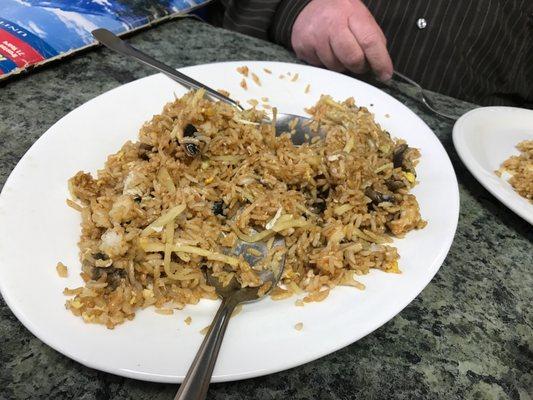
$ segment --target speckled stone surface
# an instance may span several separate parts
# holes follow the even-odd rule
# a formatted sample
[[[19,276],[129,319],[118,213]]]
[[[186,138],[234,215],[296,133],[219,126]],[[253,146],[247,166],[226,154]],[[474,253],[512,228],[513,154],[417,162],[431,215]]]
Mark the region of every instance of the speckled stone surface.
[[[435,131],[451,157],[459,180],[461,199],[461,213],[456,237],[449,254],[439,272],[423,292],[402,312],[378,330],[346,348],[308,364],[277,374],[238,382],[213,384],[208,393],[208,399],[248,400],[255,399],[416,399],[530,399],[533,392],[533,314],[531,310],[533,302],[533,235],[531,226],[503,206],[479,184],[460,162],[451,142],[452,123],[429,114],[414,99],[409,87],[398,90],[386,90],[413,110]],[[0,189],[22,155],[43,132],[66,113],[99,94],[132,80],[151,74],[150,70],[105,50],[99,49],[87,52],[0,86]],[[177,387],[125,379],[86,368],[44,345],[24,328],[0,298],[0,399],[172,399]],[[176,66],[185,66],[209,62],[244,59],[274,60],[296,62],[294,56],[278,46],[211,27],[191,20],[169,22],[131,38],[135,45]],[[475,106],[436,94],[435,101],[444,111],[460,114]]]

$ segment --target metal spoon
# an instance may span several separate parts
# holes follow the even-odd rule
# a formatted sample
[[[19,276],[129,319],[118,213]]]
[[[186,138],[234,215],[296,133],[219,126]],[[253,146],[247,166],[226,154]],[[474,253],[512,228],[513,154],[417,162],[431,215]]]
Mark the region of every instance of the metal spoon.
[[[210,96],[214,98],[232,105],[242,110],[245,110],[238,102],[195,80],[167,65],[157,60],[145,53],[135,48],[115,35],[109,30],[100,28],[92,31],[92,35],[103,45],[123,55],[131,57],[153,68],[169,77],[182,85],[188,89],[204,89]],[[278,112],[276,119],[276,133],[279,135],[285,132],[291,132],[290,125],[293,120],[298,120],[294,128],[294,132],[291,138],[295,145],[299,145],[309,140],[312,133],[308,126],[304,122],[309,120],[309,118],[292,114],[282,113]]]
[[[261,296],[257,293],[259,288],[246,287],[242,288],[235,278],[226,286],[222,286],[218,279],[211,275],[208,269],[207,276],[208,283],[215,287],[217,295],[221,298],[222,302],[189,370],[174,399],[175,400],[200,400],[205,399],[212,374],[229,320],[237,305],[256,301],[264,297],[270,290]],[[239,241],[232,251],[234,255],[242,255],[251,267],[257,264],[269,253],[264,242],[250,243]],[[285,257],[283,254],[275,270],[266,269],[257,272],[263,282],[271,282],[270,288],[275,288],[284,270]],[[284,239],[278,235],[273,244],[273,248],[284,244]],[[258,256],[252,255],[247,251],[252,248],[262,254]]]

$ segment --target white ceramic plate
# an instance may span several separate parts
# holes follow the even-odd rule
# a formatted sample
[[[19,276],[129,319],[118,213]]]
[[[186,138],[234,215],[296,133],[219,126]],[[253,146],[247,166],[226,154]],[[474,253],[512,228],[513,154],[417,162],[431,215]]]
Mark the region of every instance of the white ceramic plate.
[[[453,139],[454,145],[461,159],[468,169],[481,184],[505,205],[533,225],[533,205],[526,199],[518,194],[507,181],[510,175],[504,174],[500,178],[494,173],[507,158],[520,153],[515,146],[523,140],[533,140],[533,111],[524,109],[509,107],[485,107],[472,110],[458,119],[453,128]]]
[[[84,323],[64,308],[63,288],[80,285],[77,249],[80,216],[64,204],[68,196],[67,179],[80,170],[94,172],[103,166],[106,156],[117,151],[126,140],[134,140],[142,123],[161,111],[164,104],[186,90],[162,75],[154,75],[130,83],[110,91],[90,101],[63,117],[40,138],[23,157],[5,184],[0,199],[0,289],[5,300],[15,314],[30,331],[53,348],[89,367],[132,378],[162,382],[181,382],[203,338],[199,331],[210,323],[219,302],[205,300],[171,316],[160,315],[149,309],[139,312],[134,320],[111,330],[101,326]],[[307,66],[266,62],[232,62],[189,67],[181,70],[212,87],[228,89],[237,100],[266,97],[283,112],[303,114],[303,109],[315,103],[321,93],[332,94],[337,100],[354,96],[358,103],[375,111],[376,119],[393,135],[407,139],[410,145],[421,149],[422,159],[418,169],[421,183],[414,191],[419,200],[422,214],[430,223],[424,230],[413,232],[397,243],[401,257],[402,274],[390,274],[374,271],[361,279],[368,288],[364,291],[348,288],[336,288],[325,302],[298,307],[294,305],[296,298],[275,302],[268,299],[245,307],[241,314],[231,320],[212,381],[236,380],[272,373],[306,363],[350,344],[378,328],[398,313],[420,293],[440,267],[452,243],[458,219],[459,198],[456,178],[450,161],[440,142],[424,122],[395,99],[373,87],[343,75]],[[247,92],[238,86],[242,78],[234,69],[245,64],[257,73],[263,83],[260,88],[249,80]],[[55,265],[60,260],[70,268],[70,275],[66,280],[57,276]],[[278,79],[279,75],[286,72],[299,73],[297,82]],[[296,331],[293,325],[303,321],[303,331]],[[183,321],[189,315],[193,323],[187,327]],[[310,94],[303,93],[308,82],[311,86]],[[272,71],[271,75],[263,72],[264,66]]]

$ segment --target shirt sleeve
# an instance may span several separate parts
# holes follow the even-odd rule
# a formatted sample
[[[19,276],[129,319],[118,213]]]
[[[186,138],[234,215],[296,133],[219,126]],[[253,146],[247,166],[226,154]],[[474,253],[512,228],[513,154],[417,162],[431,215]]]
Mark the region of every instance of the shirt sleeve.
[[[290,49],[292,48],[291,41],[292,30],[295,20],[303,9],[312,0],[281,0],[279,3],[271,25],[269,35],[271,40]]]
[[[221,2],[224,7],[224,14],[222,24],[223,27],[229,29],[245,34],[267,40],[271,40],[288,48],[291,48],[291,36],[292,28],[297,17],[300,12],[311,0],[222,0]]]

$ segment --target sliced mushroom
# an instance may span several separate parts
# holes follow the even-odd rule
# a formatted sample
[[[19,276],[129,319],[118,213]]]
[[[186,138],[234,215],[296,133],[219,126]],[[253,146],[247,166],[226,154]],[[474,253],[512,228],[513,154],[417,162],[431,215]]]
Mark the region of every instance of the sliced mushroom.
[[[105,253],[101,252],[98,252],[94,254],[93,257],[95,260],[108,260],[109,258]]]
[[[365,195],[371,199],[372,203],[373,204],[377,205],[383,202],[388,202],[394,200],[394,196],[392,195],[380,193],[381,192],[376,191],[370,187],[365,190]]]
[[[317,214],[323,214],[323,213],[327,207],[327,200],[329,196],[330,192],[330,188],[328,185],[324,175],[320,175],[314,178],[318,180],[322,180],[327,183],[321,186],[317,187],[317,201],[312,205],[313,211]]]
[[[416,172],[412,161],[407,156],[410,150],[407,144],[401,144],[394,149],[393,154],[393,162],[394,168],[401,167],[403,171],[413,173],[416,177]]]
[[[216,201],[214,202],[212,207],[212,211],[214,215],[223,215],[224,213],[224,201],[220,200],[221,201]]]
[[[193,125],[188,123],[184,129],[183,134],[184,137],[192,137],[197,132],[197,128]]]
[[[149,161],[150,157],[149,156],[152,152],[153,147],[150,145],[145,143],[141,143],[139,144],[138,153],[138,157],[143,160],[145,161]]]
[[[199,155],[200,154],[200,150],[197,144],[193,143],[185,143],[184,146],[185,152],[191,157],[195,157]]]
[[[191,157],[197,157],[200,153],[199,141],[193,137],[198,131],[195,126],[191,124],[187,124],[183,131],[183,136],[181,140],[182,144],[187,155]]]
[[[100,267],[94,267],[92,270],[91,279],[96,280],[100,279],[103,273],[107,274],[106,282],[108,283],[108,288],[113,290],[119,285],[122,278],[125,278],[126,274],[126,270],[113,267],[108,267],[104,268]]]
[[[391,180],[393,179],[386,181],[385,183],[388,189],[394,192],[397,191],[397,190],[405,187],[405,183],[403,181],[399,180]]]
[[[323,199],[319,198],[313,205],[312,207],[314,212],[317,214],[323,214],[327,206],[326,201]]]
[[[406,144],[401,144],[394,149],[393,154],[393,164],[394,168],[402,167],[403,166],[405,154],[408,149],[408,145]]]

